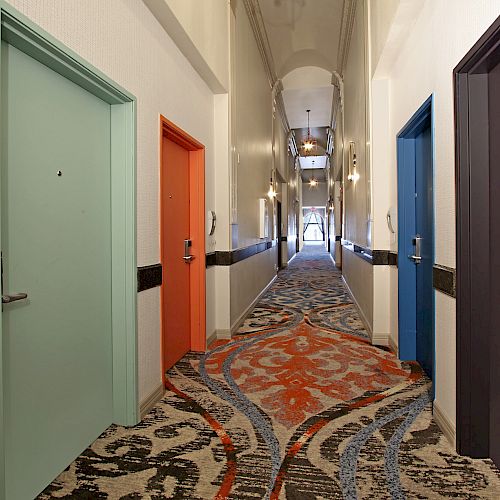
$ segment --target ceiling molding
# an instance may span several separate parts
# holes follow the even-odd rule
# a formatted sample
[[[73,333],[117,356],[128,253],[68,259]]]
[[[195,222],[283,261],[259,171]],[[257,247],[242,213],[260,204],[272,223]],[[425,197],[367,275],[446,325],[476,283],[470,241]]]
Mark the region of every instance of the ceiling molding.
[[[262,14],[258,0],[244,0],[243,2],[251,25],[264,66],[268,78],[269,84],[273,92],[273,96],[275,100],[277,109],[286,133],[290,133],[290,127],[286,113],[281,91],[283,90],[283,86],[277,75],[275,64],[271,50]]]
[[[343,75],[347,61],[354,23],[357,0],[344,0],[340,38],[339,45],[339,50],[337,58],[338,69],[340,74]]]

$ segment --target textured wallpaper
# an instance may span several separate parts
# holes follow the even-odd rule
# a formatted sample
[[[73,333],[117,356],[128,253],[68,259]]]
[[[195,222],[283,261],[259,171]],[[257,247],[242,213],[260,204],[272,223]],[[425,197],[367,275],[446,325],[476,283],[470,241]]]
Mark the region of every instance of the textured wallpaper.
[[[29,18],[137,97],[137,245],[139,266],[157,263],[159,259],[159,208],[158,204],[159,186],[159,113],[163,114],[206,146],[207,192],[207,207],[213,207],[213,95],[141,0],[11,0],[11,4]],[[139,293],[138,303],[140,399],[147,397],[161,382],[160,356],[160,329],[159,288]],[[214,325],[211,317],[208,324]]]

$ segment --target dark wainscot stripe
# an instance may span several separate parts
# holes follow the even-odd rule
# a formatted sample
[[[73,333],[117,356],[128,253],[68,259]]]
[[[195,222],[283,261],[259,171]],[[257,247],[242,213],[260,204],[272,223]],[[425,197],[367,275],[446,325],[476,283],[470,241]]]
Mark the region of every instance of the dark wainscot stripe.
[[[216,252],[213,252],[206,254],[206,267],[208,267],[216,265]]]
[[[346,240],[341,240],[343,247],[352,252],[359,257],[373,265],[388,265],[397,266],[397,253],[386,250],[371,250],[350,242]]]
[[[288,241],[288,237],[286,236],[281,236],[281,242],[286,242]]]
[[[251,246],[230,251],[218,251],[210,253],[206,255],[206,266],[229,266],[265,251],[275,246],[276,246],[276,240],[259,243]]]
[[[433,267],[433,287],[438,290],[456,299],[456,270],[442,265],[435,264]]]
[[[335,236],[335,240],[336,242],[340,242],[342,241],[342,237],[340,235],[336,235],[338,236]]]
[[[358,245],[352,243],[346,240],[342,240],[342,246],[367,262],[373,265],[374,264],[371,250],[365,248]]]
[[[137,288],[138,292],[150,289],[156,287],[161,286],[162,282],[162,268],[161,264],[155,264],[153,265],[145,266],[137,268]]]

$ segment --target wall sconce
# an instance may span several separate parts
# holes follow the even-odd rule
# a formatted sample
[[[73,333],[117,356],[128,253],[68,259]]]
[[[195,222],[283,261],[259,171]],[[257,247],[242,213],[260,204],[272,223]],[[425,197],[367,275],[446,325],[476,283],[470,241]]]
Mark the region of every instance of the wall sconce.
[[[328,203],[328,207],[331,212],[333,212],[334,208],[334,201],[332,197],[330,197]]]
[[[360,175],[356,172],[357,161],[355,149],[355,144],[352,140],[349,144],[349,159],[348,168],[349,173],[347,177],[349,181],[355,182],[360,179]]]
[[[277,193],[276,192],[274,189],[272,178],[271,176],[270,182],[270,186],[269,190],[267,194],[270,199],[273,200],[276,196]]]

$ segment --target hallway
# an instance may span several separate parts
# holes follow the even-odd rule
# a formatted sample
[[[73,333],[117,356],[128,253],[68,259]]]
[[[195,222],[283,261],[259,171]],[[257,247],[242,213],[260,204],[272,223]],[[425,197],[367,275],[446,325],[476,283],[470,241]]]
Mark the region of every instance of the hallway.
[[[371,345],[356,308],[329,256],[322,246],[306,246],[277,277],[231,341],[218,340],[205,355],[189,354],[167,373],[167,394],[139,425],[129,428],[112,426],[42,493],[39,498],[129,498],[241,499],[248,498],[326,499],[345,498],[500,498],[500,477],[490,462],[459,457],[452,449],[433,420],[428,395],[430,383],[416,363],[402,363],[391,353]]]

